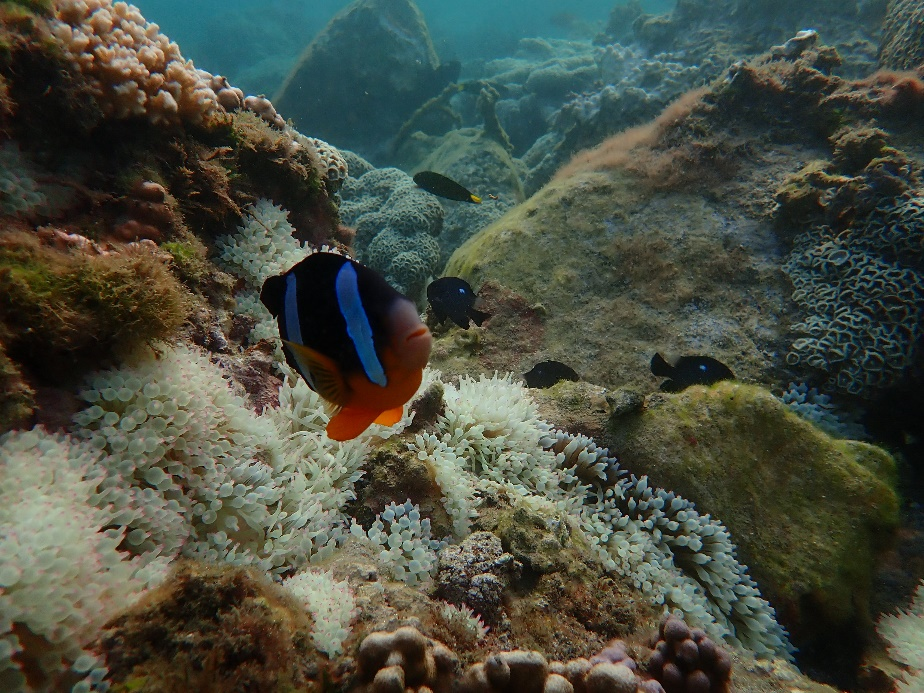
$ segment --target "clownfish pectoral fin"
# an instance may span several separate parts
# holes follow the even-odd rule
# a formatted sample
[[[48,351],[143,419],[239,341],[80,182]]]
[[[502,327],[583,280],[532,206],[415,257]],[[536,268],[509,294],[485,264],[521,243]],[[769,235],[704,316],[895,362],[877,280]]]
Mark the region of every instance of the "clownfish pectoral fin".
[[[283,339],[283,344],[291,354],[295,361],[299,371],[309,385],[313,389],[325,399],[335,404],[342,405],[346,403],[349,391],[342,374],[334,361],[328,357],[308,347]]]
[[[473,203],[477,204],[481,204],[482,203],[482,199],[478,196],[471,194],[470,197],[470,201]]]
[[[384,411],[380,413],[373,423],[379,424],[387,426],[391,426],[399,422],[403,416],[403,405],[395,408]]]
[[[344,408],[331,418],[326,428],[326,432],[329,438],[336,441],[344,441],[354,439],[365,431],[379,416],[380,412],[373,410],[350,408]]]

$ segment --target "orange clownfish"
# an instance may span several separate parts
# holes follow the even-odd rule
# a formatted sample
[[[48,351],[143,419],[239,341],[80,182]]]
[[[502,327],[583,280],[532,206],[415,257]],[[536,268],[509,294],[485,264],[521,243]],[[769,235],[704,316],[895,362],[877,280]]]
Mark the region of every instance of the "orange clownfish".
[[[375,271],[339,254],[318,252],[310,255],[283,274],[266,279],[260,294],[261,301],[277,320],[286,360],[318,394],[341,409],[328,422],[327,433],[332,440],[344,441],[357,437],[373,423],[393,425],[401,419],[403,406],[418,389],[431,349],[432,339],[428,328],[421,322],[414,303],[394,289]]]

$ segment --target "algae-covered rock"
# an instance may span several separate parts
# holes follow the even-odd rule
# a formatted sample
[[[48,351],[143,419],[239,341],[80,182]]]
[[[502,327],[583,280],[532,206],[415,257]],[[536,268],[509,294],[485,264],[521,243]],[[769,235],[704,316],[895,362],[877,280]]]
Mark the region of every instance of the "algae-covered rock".
[[[465,128],[437,137],[415,132],[398,151],[400,166],[409,171],[433,170],[453,178],[482,198],[482,204],[468,204],[449,201],[441,201],[446,212],[443,228],[439,238],[443,261],[468,238],[500,217],[512,206],[524,199],[519,166],[500,143],[479,129]]]
[[[244,690],[313,690],[322,676],[319,669],[325,662],[313,648],[310,636],[312,627],[311,619],[294,599],[263,575],[248,569],[189,562],[179,565],[158,589],[154,590],[135,606],[111,620],[104,628],[97,646],[105,656],[113,691],[126,692],[140,690],[177,691],[202,690],[221,691]]]
[[[654,350],[672,349],[682,353],[707,353],[727,363],[739,377],[765,379],[773,366],[770,357],[783,307],[781,296],[788,294],[781,271],[768,260],[778,256],[772,231],[699,195],[680,192],[654,192],[628,173],[582,173],[553,183],[460,246],[450,260],[444,274],[464,277],[477,288],[490,279],[522,297],[527,305],[542,305],[544,331],[529,343],[508,345],[505,362],[494,361],[493,367],[523,373],[543,357],[563,360],[589,381],[609,387],[621,385],[651,389],[655,383],[648,370]]]
[[[611,448],[618,450],[621,462],[636,475],[647,474],[659,484],[695,502],[699,512],[718,516],[730,530],[739,550],[739,559],[745,563],[793,636],[794,644],[801,647],[840,628],[852,633],[867,627],[870,584],[877,550],[886,546],[898,521],[898,501],[895,491],[895,461],[886,451],[866,443],[833,439],[796,415],[766,390],[738,383],[722,382],[710,388],[695,386],[675,395],[651,395],[643,412],[615,418],[611,423]]]
[[[337,14],[309,45],[273,100],[279,110],[294,120],[296,126],[308,127],[315,134],[338,145],[369,152],[382,144],[427,99],[437,94],[458,73],[458,65],[441,65],[422,14],[413,0],[355,0]]]

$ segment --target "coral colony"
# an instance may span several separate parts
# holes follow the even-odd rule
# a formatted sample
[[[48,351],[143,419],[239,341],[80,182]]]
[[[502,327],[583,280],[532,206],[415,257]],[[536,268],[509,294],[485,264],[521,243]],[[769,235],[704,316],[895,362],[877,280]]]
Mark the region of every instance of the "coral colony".
[[[882,72],[861,82],[831,75],[840,58],[815,29],[766,42],[766,53],[730,64],[719,49],[685,58],[685,21],[703,31],[709,8],[690,1],[661,19],[622,3],[596,42],[524,38],[513,57],[485,61],[480,78],[457,84],[438,59],[420,12],[410,0],[356,0],[330,26],[372,18],[382,41],[403,40],[426,64],[427,86],[405,92],[390,146],[421,179],[305,135],[270,102],[197,67],[133,5],[107,0],[21,1],[0,5],[0,679],[0,691],[332,690],[371,693],[727,693],[758,678],[768,691],[832,689],[804,678],[793,664],[842,636],[858,652],[872,640],[872,542],[890,545],[899,514],[894,457],[870,444],[859,414],[919,370],[924,319],[924,205],[915,146],[906,144],[907,114],[923,112],[921,73]],[[332,371],[321,350],[298,343],[313,369],[286,363],[277,322],[259,298],[268,277],[295,287],[291,269],[325,258],[388,282],[421,334],[429,284],[435,348],[385,419],[338,443],[326,428],[342,414],[306,382]],[[901,693],[919,691],[924,673],[924,584],[907,607],[878,621],[878,634],[901,669],[889,675]],[[828,521],[831,547],[851,546],[855,563],[817,589],[764,578],[796,568],[778,555],[825,553],[811,543]],[[745,455],[738,502],[760,507],[755,522],[716,510],[700,476],[660,478]],[[363,359],[383,353],[383,318],[342,286],[340,272],[333,281],[346,338],[367,329]],[[921,39],[901,28],[922,15],[912,2],[891,2],[882,53],[894,68],[914,69]],[[711,374],[656,393],[648,360],[675,345]],[[772,484],[788,484],[799,518],[762,502]],[[307,291],[292,291],[279,311],[297,333]],[[452,123],[443,140],[410,127],[440,113]],[[511,373],[552,364],[554,373],[531,390]],[[674,465],[645,472],[638,446]],[[788,525],[785,537],[762,537],[769,515]],[[888,573],[910,593],[920,575]],[[616,42],[627,26],[639,39],[631,48]],[[837,568],[812,564],[799,581]],[[781,132],[785,148],[757,151]],[[745,168],[764,156],[773,173]],[[750,452],[759,433],[770,451]],[[818,142],[801,142],[810,121]]]

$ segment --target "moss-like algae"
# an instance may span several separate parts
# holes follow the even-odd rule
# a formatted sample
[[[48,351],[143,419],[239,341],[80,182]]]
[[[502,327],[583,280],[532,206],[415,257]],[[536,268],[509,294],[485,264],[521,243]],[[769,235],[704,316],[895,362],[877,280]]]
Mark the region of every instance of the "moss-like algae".
[[[21,372],[15,363],[10,360],[6,354],[1,342],[0,344],[0,434],[24,425],[33,411],[33,399],[34,391],[23,381]]]
[[[651,395],[644,412],[615,418],[611,429],[622,463],[637,475],[647,474],[660,485],[694,501],[700,513],[714,514],[731,530],[739,555],[772,603],[782,612],[797,641],[807,642],[832,628],[855,628],[866,625],[871,578],[877,551],[887,545],[898,522],[895,461],[886,451],[866,443],[833,439],[795,414],[763,388],[725,381],[710,388],[694,386],[676,395]]]
[[[159,588],[148,594],[136,605],[107,624],[98,645],[105,654],[114,693],[129,693],[133,691],[270,691],[321,691],[324,660],[314,649],[311,639],[311,619],[287,592],[253,570],[191,563],[181,563]]]
[[[0,329],[11,355],[37,375],[49,381],[74,368],[73,360],[84,361],[87,367],[98,365],[117,351],[126,352],[153,341],[171,338],[183,323],[191,306],[189,294],[158,256],[146,251],[131,253],[89,256],[45,246],[28,234],[13,233],[5,237],[0,246]]]

